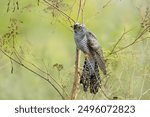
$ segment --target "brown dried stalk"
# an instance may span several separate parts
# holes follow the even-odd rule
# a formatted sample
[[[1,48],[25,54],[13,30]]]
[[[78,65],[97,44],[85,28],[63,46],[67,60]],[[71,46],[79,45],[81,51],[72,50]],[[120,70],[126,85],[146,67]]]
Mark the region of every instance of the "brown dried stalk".
[[[78,94],[79,89],[80,75],[80,69],[79,71],[80,65],[80,52],[77,48],[76,50],[76,57],[75,66],[75,70],[74,81],[71,93],[71,98],[72,100],[76,99],[76,98]]]
[[[75,67],[74,81],[71,93],[71,98],[72,100],[76,99],[76,98],[78,94],[79,89],[80,75],[79,76],[80,72],[79,74],[80,70],[79,72],[80,64],[80,52],[76,47],[76,54]],[[77,17],[77,21],[78,21],[80,14],[81,8],[81,4],[82,4],[81,0],[80,0],[78,12]]]

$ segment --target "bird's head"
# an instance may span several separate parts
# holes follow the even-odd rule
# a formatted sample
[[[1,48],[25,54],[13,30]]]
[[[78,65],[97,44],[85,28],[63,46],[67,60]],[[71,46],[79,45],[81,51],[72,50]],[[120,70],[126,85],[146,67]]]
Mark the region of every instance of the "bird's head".
[[[75,35],[76,34],[85,34],[86,33],[86,29],[85,25],[79,23],[75,23],[73,27]]]

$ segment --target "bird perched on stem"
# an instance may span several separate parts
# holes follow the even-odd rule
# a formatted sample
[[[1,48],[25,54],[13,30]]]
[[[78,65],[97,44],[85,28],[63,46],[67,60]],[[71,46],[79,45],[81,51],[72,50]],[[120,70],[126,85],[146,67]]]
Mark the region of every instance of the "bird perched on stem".
[[[96,94],[98,91],[100,87],[101,83],[100,79],[99,68],[100,68],[103,73],[103,74],[107,76],[106,66],[105,63],[102,50],[101,51],[101,47],[95,35],[87,29],[84,25],[79,23],[75,23],[73,27],[74,31],[74,37],[77,48],[82,51],[85,55],[85,59],[83,69],[82,74],[80,78],[80,83],[84,85],[83,86],[84,91],[87,91],[89,86],[90,88],[90,92],[94,94]]]

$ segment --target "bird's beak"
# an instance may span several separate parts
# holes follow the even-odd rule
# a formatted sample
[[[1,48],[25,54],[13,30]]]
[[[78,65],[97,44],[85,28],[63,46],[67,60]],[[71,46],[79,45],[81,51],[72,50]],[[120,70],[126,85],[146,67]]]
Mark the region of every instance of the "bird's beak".
[[[75,26],[70,26],[72,28]]]

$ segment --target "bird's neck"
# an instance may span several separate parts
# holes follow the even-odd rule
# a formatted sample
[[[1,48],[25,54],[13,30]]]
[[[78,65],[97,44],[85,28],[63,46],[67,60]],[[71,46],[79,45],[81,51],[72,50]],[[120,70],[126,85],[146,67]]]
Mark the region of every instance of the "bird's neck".
[[[87,34],[85,33],[79,34],[75,33],[74,36],[76,39],[80,39],[85,38],[83,37]]]

